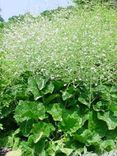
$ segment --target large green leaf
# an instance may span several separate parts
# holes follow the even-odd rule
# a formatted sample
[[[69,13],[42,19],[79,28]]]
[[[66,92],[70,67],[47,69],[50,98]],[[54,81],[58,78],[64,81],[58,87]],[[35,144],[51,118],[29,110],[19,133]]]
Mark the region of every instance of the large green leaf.
[[[42,76],[38,75],[35,76],[36,83],[38,87],[39,90],[42,90],[45,86],[48,80],[49,79]]]
[[[43,122],[39,122],[39,123],[34,124],[32,130],[33,139],[34,143],[37,143],[41,138],[45,137],[49,137],[50,133],[55,130],[54,126],[52,124]]]
[[[34,144],[33,142],[34,155],[37,156],[37,155],[42,156],[46,156],[45,153],[45,139],[43,138],[41,139],[36,143]],[[32,137],[33,137],[33,136],[32,135]]]
[[[99,144],[101,138],[100,137],[97,133],[93,132],[88,129],[85,129],[82,133],[78,134],[76,134],[74,135],[75,139],[82,143],[90,145],[95,145]]]
[[[104,137],[108,129],[106,123],[103,121],[98,119],[97,116],[96,112],[90,112],[89,114],[88,125],[88,129],[89,129],[93,132],[97,133],[98,134],[102,137]]]
[[[20,101],[18,105],[15,110],[15,118],[17,122],[22,122],[26,120],[33,119],[39,119],[41,120],[45,118],[45,108],[43,104],[41,103],[26,101]]]
[[[32,126],[34,122],[34,120],[29,120],[27,121],[27,120],[21,123],[20,122],[20,127],[21,133],[24,135],[22,136],[28,137],[30,134],[32,127]]]
[[[98,113],[98,119],[105,121],[107,125],[109,130],[112,130],[116,128],[117,126],[117,117],[116,117],[110,112],[106,112],[102,114],[100,113]]]
[[[28,86],[27,91],[32,93],[34,95],[34,99],[37,100],[41,97],[42,97],[39,91],[38,86],[34,77],[29,77],[28,82]]]
[[[62,114],[63,108],[60,103],[54,103],[56,104],[49,105],[47,109],[47,112],[52,115],[52,116],[55,122],[56,121],[62,121]]]
[[[69,133],[67,134],[71,134],[75,132],[80,128],[81,128],[82,124],[82,119],[77,111],[69,111],[65,110],[63,113],[63,119],[59,126],[61,127],[59,128],[63,131]]]

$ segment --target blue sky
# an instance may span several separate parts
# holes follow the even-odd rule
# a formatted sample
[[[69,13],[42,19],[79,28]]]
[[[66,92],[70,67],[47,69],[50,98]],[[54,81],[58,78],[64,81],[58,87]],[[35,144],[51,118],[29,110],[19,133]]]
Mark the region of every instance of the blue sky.
[[[10,17],[16,15],[23,14],[27,12],[30,12],[34,14],[37,14],[45,10],[53,9],[59,7],[57,6],[62,6],[64,7],[70,5],[71,5],[71,0],[0,0],[0,8],[2,9],[1,13],[2,17],[6,20]]]

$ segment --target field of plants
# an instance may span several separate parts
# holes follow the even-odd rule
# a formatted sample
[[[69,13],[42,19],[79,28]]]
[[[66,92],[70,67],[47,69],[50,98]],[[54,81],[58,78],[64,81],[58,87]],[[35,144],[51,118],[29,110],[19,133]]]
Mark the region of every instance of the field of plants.
[[[95,153],[99,155],[113,150],[117,150],[117,10],[105,5],[98,5],[98,4],[91,7],[71,7],[64,9],[60,9],[48,12],[37,17],[34,17],[29,14],[12,19],[5,23],[0,23],[0,109],[0,148],[3,149],[21,150],[22,156],[78,156],[84,153],[91,152]]]

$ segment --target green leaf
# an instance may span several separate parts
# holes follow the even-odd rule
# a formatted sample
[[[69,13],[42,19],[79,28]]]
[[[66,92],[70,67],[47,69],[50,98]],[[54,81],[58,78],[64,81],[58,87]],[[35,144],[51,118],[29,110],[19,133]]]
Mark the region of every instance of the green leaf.
[[[33,119],[39,119],[41,120],[45,118],[45,108],[43,104],[41,103],[34,102],[24,101],[20,101],[18,105],[15,110],[15,118],[17,122],[22,122],[26,120]]]
[[[28,137],[30,134],[32,127],[32,126],[34,122],[34,120],[27,120],[29,121],[25,121],[20,124],[20,129],[23,135],[23,136]]]
[[[20,99],[25,100],[26,100],[28,96],[26,94],[27,85],[23,85],[25,84],[21,85],[23,84],[19,84],[12,86],[12,93],[14,96],[16,98],[22,100]]]
[[[107,140],[107,139],[101,143],[100,144],[100,148],[103,152],[105,150],[109,151],[114,149],[115,148],[115,144],[113,140]]]
[[[21,141],[19,147],[22,151],[22,155],[25,156],[30,156],[28,155],[33,156],[34,156],[34,149],[30,147],[29,142],[23,141]]]
[[[63,139],[59,139],[61,140],[53,141],[49,142],[49,145],[47,151],[47,155],[51,156],[60,155],[62,153],[63,155],[63,153],[68,156],[72,153],[74,149],[69,148],[65,147],[64,140]]]
[[[41,156],[45,156],[45,139],[42,138],[41,140],[34,144],[33,143],[34,147],[33,146],[34,149],[34,155],[40,154],[38,155]]]
[[[112,101],[112,103],[110,105],[109,109],[113,112],[117,111],[117,102],[116,101]]]
[[[42,90],[45,86],[48,80],[48,78],[44,78],[43,76],[36,75],[35,78],[37,85],[39,90]]]
[[[63,119],[59,126],[62,131],[67,132],[69,134],[71,134],[75,132],[80,128],[81,128],[82,123],[82,119],[78,113],[77,111],[69,111],[65,110],[63,113]]]
[[[64,101],[72,97],[73,97],[74,93],[74,88],[72,87],[70,87],[66,89],[62,94],[63,101]]]
[[[53,125],[49,123],[40,122],[38,123],[33,125],[32,132],[34,143],[36,143],[43,137],[49,137],[50,133],[55,130],[54,126]]]
[[[100,111],[102,106],[103,106],[102,101],[97,102],[94,106],[93,104],[93,109],[96,111]]]
[[[54,141],[50,141],[48,145],[48,147],[46,151],[46,154],[49,156],[55,156],[56,150],[57,152],[57,147]]]
[[[117,84],[116,84],[112,86],[111,89],[111,93],[117,93]]]
[[[89,113],[88,128],[89,130],[98,134],[102,137],[104,137],[107,132],[108,129],[106,123],[103,121],[98,119],[97,116],[96,112],[91,112]]]
[[[62,97],[64,101],[72,97],[73,95],[67,91],[64,91],[62,95]]]
[[[114,93],[110,95],[112,97],[110,98],[117,99],[117,93],[114,94]]]
[[[34,78],[35,77],[29,77],[28,82],[28,87],[27,91],[32,93],[34,95],[34,99],[37,100],[41,97],[41,95],[38,88],[36,81]]]
[[[59,98],[61,96],[58,94],[51,94],[51,95],[44,99],[46,104],[48,104],[54,100]]]
[[[69,155],[73,153],[72,152],[74,151],[74,149],[66,148],[61,148],[60,151],[68,156],[71,156]]]
[[[51,82],[47,85],[46,86],[43,91],[45,95],[46,94],[51,93],[52,94],[54,90],[54,86],[52,82]]]
[[[117,116],[117,111],[114,111],[113,114],[116,118]]]
[[[116,128],[117,126],[117,117],[116,117],[110,112],[105,112],[104,114],[103,112],[103,116],[101,113],[98,113],[98,119],[105,121],[107,125],[109,130],[112,130]]]
[[[116,142],[117,138],[117,128],[113,130],[108,130],[106,134],[106,138],[110,140],[111,139],[115,140]]]
[[[59,80],[54,80],[53,83],[55,87],[56,91],[59,91],[63,88],[65,83],[63,81]]]
[[[0,103],[1,101],[1,105],[0,108],[1,106],[4,107],[2,106],[6,107],[4,106],[9,107],[10,104],[13,100],[14,99],[12,95],[10,94],[4,93],[3,97],[1,97],[0,101],[1,99]]]
[[[82,133],[78,134],[75,134],[74,137],[75,139],[82,143],[92,145],[97,145],[100,141],[101,138],[100,137],[97,133],[93,132],[88,129],[85,129]]]
[[[0,130],[3,130],[3,124],[0,123]]]
[[[18,147],[20,142],[20,138],[16,136],[20,133],[20,129],[18,129],[14,131],[8,136],[8,140],[7,145],[13,148],[17,148]]]
[[[89,101],[88,103],[85,98],[80,96],[78,99],[78,101],[82,104],[86,105],[86,106],[90,107]]]
[[[47,112],[52,115],[52,116],[55,122],[56,121],[62,121],[62,115],[63,107],[60,105],[62,104],[56,103],[55,104],[49,105],[47,109]]]

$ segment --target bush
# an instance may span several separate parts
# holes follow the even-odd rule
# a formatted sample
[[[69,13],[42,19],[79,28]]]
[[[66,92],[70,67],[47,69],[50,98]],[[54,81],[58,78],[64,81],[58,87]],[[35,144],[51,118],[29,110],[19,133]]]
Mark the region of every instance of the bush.
[[[117,129],[117,115],[116,113],[117,109],[116,105],[117,99],[117,85],[113,84],[101,84],[90,89],[82,82],[78,81],[74,83],[69,83],[67,84],[59,79],[51,79],[43,75],[39,75],[29,72],[25,72],[16,80],[10,86],[5,89],[2,95],[1,104],[1,113],[0,118],[4,129],[1,132],[1,141],[0,143],[2,147],[4,146],[12,148],[19,148],[23,151],[23,156],[35,156],[39,154],[51,156],[64,153],[64,155],[77,155],[81,153],[86,149],[89,151],[91,151],[99,153],[105,151],[109,151],[117,148],[117,137],[116,133]]]

